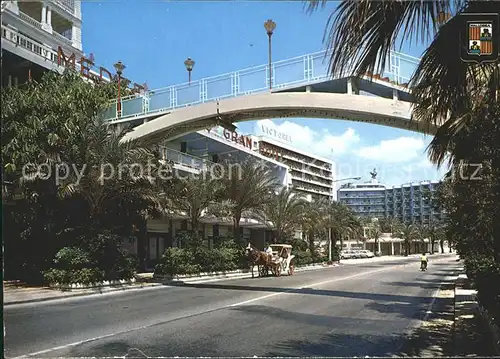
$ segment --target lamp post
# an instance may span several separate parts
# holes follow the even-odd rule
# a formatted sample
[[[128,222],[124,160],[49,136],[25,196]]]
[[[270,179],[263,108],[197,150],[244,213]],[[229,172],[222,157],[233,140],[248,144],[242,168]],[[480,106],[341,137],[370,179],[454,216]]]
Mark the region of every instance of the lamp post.
[[[268,49],[269,81],[269,88],[271,91],[272,87],[272,36],[274,31],[276,27],[276,23],[273,20],[269,19],[264,24],[264,26],[268,36]]]
[[[120,61],[119,61],[113,65],[115,69],[116,73],[118,77],[118,89],[117,108],[117,117],[121,117],[122,110],[121,101],[121,76],[123,72],[123,70],[127,67]]]
[[[188,73],[188,79],[189,85],[191,82],[191,73],[196,62],[189,57],[184,61],[184,64]]]

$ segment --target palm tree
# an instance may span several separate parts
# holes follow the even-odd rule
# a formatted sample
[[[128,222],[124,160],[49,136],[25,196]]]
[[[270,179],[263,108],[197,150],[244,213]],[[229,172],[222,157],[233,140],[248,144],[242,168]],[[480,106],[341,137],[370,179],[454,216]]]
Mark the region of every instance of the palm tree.
[[[309,202],[305,201],[302,207],[303,211],[302,216],[300,223],[302,227],[302,231],[311,253],[314,253],[316,246],[315,241],[317,233],[323,228],[325,228],[325,221],[326,217],[323,206],[321,201],[317,201]]]
[[[429,253],[433,254],[434,252],[434,247],[437,240],[438,242],[440,235],[440,233],[442,226],[436,223],[432,222],[425,226],[424,225],[424,230],[426,234],[429,238],[431,248]]]
[[[412,253],[411,252],[411,245],[412,241],[418,238],[419,234],[419,230],[417,226],[413,224],[405,224],[402,229],[402,230],[401,234],[404,240],[405,248],[405,256],[407,256]]]
[[[275,238],[280,241],[284,241],[291,238],[298,227],[304,211],[305,202],[301,197],[297,196],[293,190],[283,187],[279,192],[271,197],[269,202],[265,203],[263,212],[260,216],[260,219],[273,228],[276,234]]]
[[[434,36],[410,82],[410,86],[415,99],[413,118],[421,123],[442,125],[430,145],[429,154],[432,161],[440,165],[449,154],[453,158],[455,148],[460,142],[461,134],[469,122],[475,120],[469,116],[474,107],[482,105],[483,100],[494,98],[498,101],[497,94],[500,87],[499,62],[479,65],[461,62],[460,56],[449,56],[450,53],[457,53],[462,40],[457,36],[464,26],[462,18],[458,14],[467,12],[484,13],[497,13],[499,4],[494,1],[445,1],[381,1],[375,2],[368,0],[353,1],[343,0],[329,18],[324,38],[331,53],[330,64],[330,72],[334,75],[347,73],[357,77],[369,73],[382,73],[384,69],[391,50],[395,48],[397,41],[424,41]],[[309,0],[309,12],[327,4],[326,0]]]
[[[85,231],[99,230],[101,228],[131,228],[140,226],[149,214],[161,211],[161,205],[157,187],[154,182],[155,172],[160,166],[153,153],[147,148],[143,147],[136,141],[121,142],[121,138],[129,131],[125,129],[118,132],[110,131],[99,121],[92,124],[80,134],[80,140],[86,145],[86,150],[80,152],[81,160],[86,164],[84,175],[79,178],[77,173],[71,172],[69,177],[63,181],[59,188],[59,195],[63,198],[69,198],[80,203],[79,210],[85,216],[78,219],[79,226]],[[132,211],[138,213],[137,222],[129,222],[132,218],[124,216]],[[129,218],[128,222],[123,222],[123,218]],[[147,166],[153,163],[155,166]]]
[[[271,169],[250,158],[238,164],[227,162],[221,174],[222,195],[221,199],[225,201],[222,206],[229,213],[233,223],[233,230],[235,242],[239,243],[241,238],[240,231],[240,222],[243,215],[251,217],[259,217],[266,205],[271,199],[273,194],[279,186],[278,180],[273,174]]]
[[[174,189],[169,188],[171,195],[166,195],[165,198],[167,204],[167,208],[172,209],[183,215],[187,215],[190,220],[192,232],[197,236],[199,235],[199,229],[200,221],[206,213],[210,213],[210,208],[218,198],[220,198],[222,187],[221,183],[208,172],[203,172],[199,174],[180,179],[174,183]]]
[[[343,246],[343,242],[344,238],[349,237],[353,238],[361,236],[362,231],[362,227],[359,220],[355,217],[353,212],[347,205],[337,202],[333,202],[332,205],[333,217],[332,228],[335,235],[335,244],[337,239],[340,241],[340,246],[342,250]]]

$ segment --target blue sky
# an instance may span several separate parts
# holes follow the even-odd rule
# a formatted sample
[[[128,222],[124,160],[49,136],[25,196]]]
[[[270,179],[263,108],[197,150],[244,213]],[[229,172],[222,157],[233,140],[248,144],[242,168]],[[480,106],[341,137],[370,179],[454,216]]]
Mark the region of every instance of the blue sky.
[[[306,13],[302,2],[272,1],[254,1],[190,2],[186,1],[172,2],[123,0],[102,2],[90,1],[82,2],[83,19],[82,40],[85,54],[93,53],[97,64],[112,69],[112,64],[120,60],[127,66],[123,74],[133,82],[142,83],[147,82],[149,88],[153,89],[186,82],[187,74],[183,62],[189,56],[196,61],[192,75],[195,80],[267,63],[267,37],[263,25],[264,21],[271,18],[278,24],[273,37],[273,60],[280,60],[325,49],[322,42],[325,26],[329,15],[336,5],[333,1],[323,10],[310,14]],[[268,124],[290,134],[294,145],[332,159],[337,163],[338,176],[361,176],[368,181],[370,170],[376,166],[380,181],[392,185],[416,180],[439,179],[443,172],[435,170],[426,159],[425,150],[430,140],[428,136],[381,126],[344,121],[301,119],[274,120]],[[405,43],[401,51],[414,56],[420,56],[425,46]],[[239,131],[243,133],[255,133],[260,126],[254,121],[238,124]]]

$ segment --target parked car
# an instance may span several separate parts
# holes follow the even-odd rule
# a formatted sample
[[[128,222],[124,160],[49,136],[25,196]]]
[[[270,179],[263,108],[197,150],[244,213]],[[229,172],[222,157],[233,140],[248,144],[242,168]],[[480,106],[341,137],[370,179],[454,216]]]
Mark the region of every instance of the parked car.
[[[363,250],[353,250],[354,258],[366,258],[365,254]]]
[[[354,253],[352,251],[348,250],[343,250],[345,251],[341,251],[340,256],[341,259],[347,259],[354,258]]]
[[[368,250],[364,250],[362,251],[366,259],[367,258],[371,258],[375,257],[375,255],[372,251]]]

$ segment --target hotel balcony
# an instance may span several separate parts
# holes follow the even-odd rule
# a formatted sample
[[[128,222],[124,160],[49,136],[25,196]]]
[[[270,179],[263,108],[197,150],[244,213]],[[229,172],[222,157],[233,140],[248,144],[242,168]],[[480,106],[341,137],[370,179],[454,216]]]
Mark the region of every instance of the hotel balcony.
[[[316,185],[326,187],[330,189],[333,188],[332,185],[332,181],[328,181],[320,178],[314,178],[314,176],[303,174],[305,173],[299,173],[296,171],[291,171],[291,174],[292,180],[298,181],[302,181],[307,183]]]
[[[208,169],[214,163],[208,160],[204,159],[185,153],[180,152],[166,147],[161,147],[160,150],[162,154],[162,159],[168,163],[170,163],[173,165],[173,169],[179,170],[195,174],[197,174]]]

